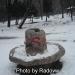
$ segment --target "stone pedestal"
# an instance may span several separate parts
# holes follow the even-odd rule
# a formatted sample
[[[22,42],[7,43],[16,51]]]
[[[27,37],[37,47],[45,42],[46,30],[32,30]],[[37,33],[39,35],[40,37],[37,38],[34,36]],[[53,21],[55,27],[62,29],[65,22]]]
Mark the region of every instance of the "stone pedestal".
[[[44,52],[47,48],[46,39],[45,32],[43,30],[37,29],[28,29],[26,32],[25,39],[26,37],[26,51],[27,55],[31,55],[34,56],[39,53],[44,53]]]

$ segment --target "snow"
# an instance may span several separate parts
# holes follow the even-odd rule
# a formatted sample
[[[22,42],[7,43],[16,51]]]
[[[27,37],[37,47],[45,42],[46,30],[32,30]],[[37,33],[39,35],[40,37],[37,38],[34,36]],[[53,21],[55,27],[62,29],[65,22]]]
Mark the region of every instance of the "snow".
[[[34,18],[34,22],[36,22],[38,23],[30,24],[32,22],[28,19],[27,18],[25,25],[24,24],[23,29],[19,30],[21,29],[17,29],[17,24],[15,27],[14,22],[13,20],[12,22],[12,26],[9,28],[6,27],[7,23],[6,21],[3,25],[3,23],[0,23],[0,37],[4,37],[4,39],[0,39],[0,59],[1,57],[0,62],[0,75],[19,75],[14,72],[14,71],[16,67],[16,64],[13,63],[9,61],[9,53],[11,49],[17,46],[22,45],[24,44],[25,38],[25,31],[30,28],[39,28],[45,30],[46,34],[47,41],[49,42],[58,43],[64,47],[66,52],[64,56],[61,59],[62,63],[63,61],[63,66],[62,70],[58,73],[55,75],[75,75],[75,70],[74,72],[75,68],[75,16],[73,17],[74,21],[71,21],[70,16],[66,14],[65,15],[65,16],[62,20],[61,15],[62,14],[59,14],[57,15],[50,16],[49,20],[48,18],[48,22],[45,22],[45,16],[42,21],[39,17],[38,19]],[[11,37],[15,37],[16,38],[11,38]],[[11,39],[6,39],[9,38]]]
[[[23,45],[24,46],[19,46],[19,47],[15,49],[15,53],[14,53],[13,57],[15,57],[22,60],[26,62],[32,61],[38,59],[43,59],[53,55],[59,51],[58,46],[57,45],[49,44],[51,45],[47,44],[47,50],[44,50],[46,51],[42,54],[38,53],[37,55],[33,56],[29,55],[28,57],[25,50],[25,46]],[[9,55],[12,56],[12,54]]]

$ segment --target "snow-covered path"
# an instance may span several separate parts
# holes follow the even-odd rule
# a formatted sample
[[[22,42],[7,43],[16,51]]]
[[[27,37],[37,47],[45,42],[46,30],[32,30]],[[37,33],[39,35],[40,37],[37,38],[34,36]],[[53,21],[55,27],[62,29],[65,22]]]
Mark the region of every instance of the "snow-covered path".
[[[18,75],[16,74],[15,74],[14,70],[16,66],[16,65],[10,62],[9,59],[9,54],[10,50],[16,46],[21,45],[23,45],[25,40],[25,37],[24,39],[26,29],[30,28],[34,28],[34,27],[43,29],[44,31],[45,29],[47,41],[49,42],[53,42],[61,44],[65,49],[66,53],[65,54],[62,58],[61,61],[63,61],[64,64],[62,70],[58,73],[55,75],[75,75],[75,59],[74,61],[75,57],[75,21],[71,22],[70,17],[66,15],[65,16],[64,20],[63,18],[62,20],[61,15],[54,15],[56,16],[52,16],[47,20],[49,20],[48,22],[44,22],[45,18],[43,21],[40,21],[40,19],[36,20],[38,19],[34,19],[35,22],[38,21],[38,23],[31,24],[27,24],[27,23],[24,25],[24,29],[20,30],[16,28],[18,27],[12,26],[10,29],[6,27],[6,23],[4,23],[4,26],[1,22],[0,25],[0,39],[1,37],[0,42],[0,75]],[[28,22],[30,20],[25,21]],[[1,38],[5,37],[4,38],[4,39]],[[12,38],[13,37],[15,38]]]

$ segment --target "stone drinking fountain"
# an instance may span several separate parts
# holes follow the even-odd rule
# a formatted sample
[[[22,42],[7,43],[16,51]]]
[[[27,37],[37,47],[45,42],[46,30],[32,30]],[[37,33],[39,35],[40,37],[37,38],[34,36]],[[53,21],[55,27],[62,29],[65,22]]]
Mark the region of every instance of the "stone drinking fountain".
[[[32,28],[34,29],[28,29],[25,34],[25,38],[26,42],[24,43],[25,44],[18,47],[13,48],[10,52],[9,57],[10,61],[22,66],[25,68],[30,68],[30,69],[35,67],[36,69],[36,67],[38,68],[42,67],[40,68],[46,68],[46,69],[50,67],[51,65],[52,67],[52,63],[54,63],[58,61],[59,59],[60,61],[60,59],[65,53],[65,52],[64,48],[60,45],[56,43],[47,42],[46,39],[46,35],[44,31],[45,30],[41,30],[37,28]],[[58,65],[60,65],[59,63]],[[57,64],[56,65],[57,67]]]

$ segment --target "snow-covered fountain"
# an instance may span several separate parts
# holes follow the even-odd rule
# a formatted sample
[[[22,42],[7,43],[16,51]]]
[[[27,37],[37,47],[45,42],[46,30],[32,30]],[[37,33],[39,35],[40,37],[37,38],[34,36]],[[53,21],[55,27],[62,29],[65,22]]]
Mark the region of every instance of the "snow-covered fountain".
[[[13,48],[10,52],[9,57],[10,61],[23,66],[26,68],[31,68],[36,67],[41,68],[39,67],[43,68],[47,68],[46,69],[51,66],[52,66],[52,63],[57,62],[59,59],[60,61],[60,59],[65,53],[65,52],[64,48],[60,45],[56,43],[47,42],[46,39],[46,35],[44,31],[45,30],[41,30],[37,28],[32,28],[34,29],[28,29],[25,34],[25,38],[26,42],[23,43],[25,44],[18,47]]]

